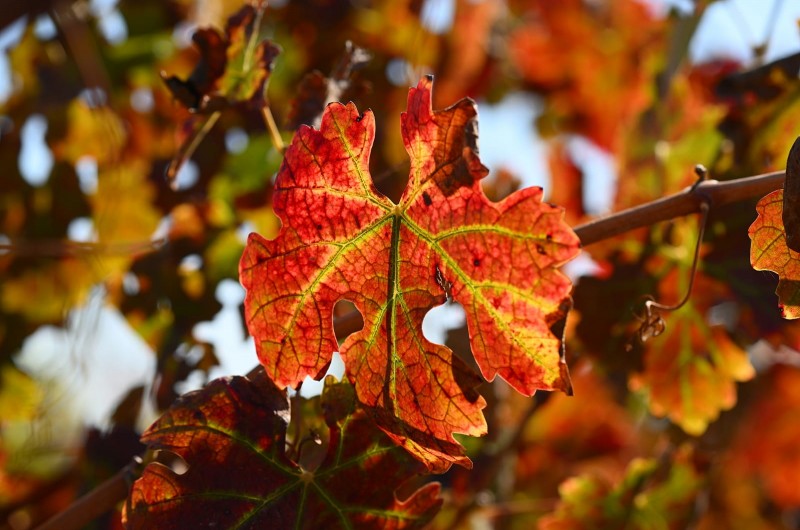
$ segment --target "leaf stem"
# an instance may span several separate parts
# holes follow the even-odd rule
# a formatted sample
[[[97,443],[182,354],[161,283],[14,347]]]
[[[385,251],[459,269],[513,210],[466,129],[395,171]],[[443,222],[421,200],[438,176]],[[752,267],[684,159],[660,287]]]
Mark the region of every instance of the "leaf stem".
[[[285,151],[285,145],[281,136],[277,125],[275,121],[269,105],[264,105],[261,109],[262,116],[275,148],[282,156]]]
[[[189,142],[183,144],[176,155],[170,163],[167,169],[166,175],[172,189],[176,191],[177,187],[176,176],[180,169],[187,160],[191,158],[199,145],[211,130],[218,120],[221,114],[219,110],[209,115],[200,127],[192,131],[189,138]]]

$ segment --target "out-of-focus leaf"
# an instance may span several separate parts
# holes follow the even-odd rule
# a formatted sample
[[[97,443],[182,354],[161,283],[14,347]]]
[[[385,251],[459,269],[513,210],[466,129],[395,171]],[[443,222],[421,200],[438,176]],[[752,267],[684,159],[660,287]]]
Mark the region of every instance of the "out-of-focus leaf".
[[[318,469],[305,469],[289,458],[285,451],[289,406],[286,392],[279,390],[265,375],[252,378],[236,377],[212,381],[205,389],[182,396],[142,437],[151,448],[172,451],[185,460],[190,468],[181,476],[159,463],[149,464],[139,479],[134,483],[124,514],[126,529],[177,529],[212,524],[217,528],[333,528],[384,529],[419,528],[431,519],[440,505],[438,483],[428,484],[401,501],[396,498],[394,489],[424,469],[404,451],[390,442],[362,413],[353,412],[353,392],[349,384],[327,379],[322,401],[330,433],[329,449]]]
[[[613,391],[597,368],[583,361],[572,369],[575,397],[555,393],[539,406],[525,427],[517,457],[516,474],[519,486],[545,494],[571,474],[585,466],[617,468],[626,465],[631,452],[635,450],[637,438],[634,426],[624,407],[616,402]]]
[[[281,50],[269,40],[261,38],[261,21],[267,2],[257,2],[257,5],[248,4],[228,19],[224,35],[212,28],[202,28],[193,35],[193,39],[201,54],[201,59],[188,79],[182,80],[175,76],[162,76],[173,95],[192,112],[198,114],[187,118],[178,130],[178,152],[167,170],[167,175],[170,180],[174,179],[184,162],[190,158],[219,117],[219,113],[223,108],[242,103],[259,110],[266,105],[266,87],[275,59]]]
[[[445,36],[445,48],[439,61],[436,97],[433,104],[445,104],[464,97],[474,97],[478,94],[485,92],[488,85],[499,81],[502,77],[495,75],[493,60],[494,31],[502,20],[503,6],[497,2],[489,1],[474,2],[469,0],[455,0],[453,27]]]
[[[577,225],[579,221],[583,219],[586,214],[583,198],[584,186],[584,178],[583,171],[575,164],[564,144],[556,141],[549,150],[548,162],[551,178],[551,190],[549,200],[564,207],[566,220],[573,226]]]
[[[44,394],[38,383],[27,375],[10,365],[4,365],[0,370],[0,422],[17,421],[30,421],[40,405]]]
[[[666,321],[666,332],[645,342],[644,371],[631,377],[630,385],[633,390],[647,391],[649,408],[654,415],[668,418],[679,425],[689,434],[701,435],[722,410],[728,410],[734,406],[737,398],[736,383],[751,379],[755,374],[746,352],[736,345],[721,326],[712,326],[707,323],[707,312],[715,299],[723,299],[724,286],[705,276],[697,274],[692,298],[680,309],[663,315]],[[679,279],[684,270],[675,270],[662,283],[662,290],[680,292],[687,287]]]
[[[97,165],[101,167],[119,163],[120,154],[127,140],[127,135],[123,124],[118,116],[108,107],[102,107],[90,108],[83,99],[74,99],[69,105],[67,112],[67,134],[55,149],[57,155],[74,165],[78,160],[85,156],[92,157]]]
[[[755,96],[758,92],[748,91],[740,95],[729,111],[720,128],[732,142],[733,161],[740,169],[747,168],[748,174],[755,174],[784,168],[785,159],[798,135],[798,123],[800,123],[800,80],[795,76],[786,76],[783,72],[775,71],[775,75],[770,78],[770,83],[765,85],[766,90],[765,99],[761,102]]]
[[[800,472],[800,456],[796,442],[800,433],[800,426],[795,420],[800,403],[800,371],[797,367],[776,366],[761,383],[760,397],[740,420],[738,430],[738,437],[734,439],[722,462],[720,477],[727,482],[723,487],[730,487],[730,492],[718,492],[730,500],[730,509],[744,517],[748,505],[751,510],[758,507],[753,504],[764,503],[764,496],[779,507],[792,508],[800,505],[800,491],[796,486],[796,478]],[[747,489],[751,498],[747,499]]]
[[[156,193],[155,187],[148,179],[148,165],[145,160],[135,159],[120,161],[120,165],[101,172],[98,179],[98,188],[96,193],[90,197],[98,242],[109,244],[116,243],[139,244],[144,247],[149,242],[161,220],[161,214],[154,204]],[[128,258],[136,253],[130,251]]]
[[[68,308],[78,305],[84,301],[90,287],[101,279],[85,261],[72,257],[66,257],[48,266],[40,267],[32,267],[14,278],[5,280],[0,295],[0,303],[5,311],[22,314],[26,319],[36,322],[58,322],[65,316],[65,312]],[[37,303],[30,302],[37,299]]]
[[[279,53],[279,48],[269,41],[260,38],[260,24],[266,2],[259,2],[258,6],[247,4],[229,19],[223,35],[214,28],[200,28],[192,38],[202,57],[188,79],[182,80],[175,76],[164,76],[166,84],[175,97],[191,111],[204,113],[218,111],[224,106],[242,102],[264,105],[265,87],[275,59]]]
[[[691,451],[684,447],[674,455],[668,469],[663,469],[655,459],[634,459],[630,464],[622,480],[615,484],[602,477],[587,474],[569,478],[560,487],[561,500],[555,512],[541,519],[538,528],[542,530],[582,530],[632,528],[640,530],[683,530],[691,519],[695,498],[703,484],[703,478],[691,460]]]
[[[705,64],[701,64],[673,76],[666,99],[660,102],[662,110],[654,114],[643,114],[637,126],[625,130],[625,149],[620,158],[619,174],[626,176],[618,181],[614,206],[615,210],[633,207],[678,191],[694,183],[698,178],[694,170],[696,164],[702,164],[712,170],[719,156],[724,137],[717,128],[725,115],[725,108],[709,96],[709,85],[713,84],[715,71]],[[658,125],[651,124],[652,120],[657,120]]]
[[[442,471],[454,462],[469,465],[452,433],[485,434],[484,400],[474,391],[475,377],[449,349],[428,342],[422,335],[421,320],[430,309],[450,297],[465,306],[473,353],[484,376],[491,381],[498,374],[526,396],[538,389],[571,389],[561,350],[561,339],[549,329],[562,321],[569,306],[569,280],[556,268],[578,254],[578,239],[565,222],[560,208],[542,203],[541,188],[522,189],[496,204],[485,198],[480,181],[487,173],[476,153],[476,111],[474,103],[466,99],[443,111],[431,111],[431,78],[426,78],[410,91],[402,125],[406,147],[412,162],[410,182],[398,205],[377,192],[369,174],[368,159],[375,132],[372,113],[359,114],[354,105],[333,104],[326,109],[320,131],[303,127],[295,137],[276,180],[275,209],[284,224],[274,242],[252,233],[240,265],[240,280],[248,291],[245,301],[247,321],[262,363],[281,388],[324,373],[334,351],[340,351],[360,402],[374,413],[388,433],[434,469]],[[337,345],[330,316],[339,299],[352,300],[365,319],[364,328]]]
[[[544,115],[540,119],[540,130],[546,133],[569,131],[585,135],[600,146],[612,152],[618,152],[621,145],[621,134],[652,101],[654,94],[650,84],[659,66],[658,53],[662,51],[664,22],[655,17],[646,5],[636,0],[605,1],[590,3],[579,0],[552,2],[534,0],[518,3],[526,15],[527,23],[512,34],[509,43],[511,57],[524,80],[545,96],[546,106]]]
[[[354,82],[352,77],[355,72],[365,66],[371,58],[370,53],[347,40],[345,50],[328,78],[318,71],[314,71],[306,75],[301,82],[297,90],[297,96],[293,99],[291,109],[288,116],[289,127],[294,129],[303,124],[312,126],[319,127],[322,114],[326,104],[337,101],[358,101],[359,97],[367,88],[363,82]]]

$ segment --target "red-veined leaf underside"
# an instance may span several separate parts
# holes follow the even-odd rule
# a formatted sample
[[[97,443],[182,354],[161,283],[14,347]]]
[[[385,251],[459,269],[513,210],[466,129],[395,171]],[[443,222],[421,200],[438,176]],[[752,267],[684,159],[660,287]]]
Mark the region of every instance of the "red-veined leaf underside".
[[[191,528],[247,529],[284,528],[404,529],[420,528],[435,515],[441,504],[439,483],[427,483],[402,501],[395,497],[396,488],[425,469],[394,444],[360,411],[353,412],[352,389],[348,383],[336,383],[332,377],[326,382],[322,397],[324,417],[331,432],[326,454],[318,468],[308,470],[299,465],[286,453],[286,434],[289,417],[288,396],[262,374],[251,379],[243,377],[217,379],[202,389],[183,396],[143,434],[142,440],[151,448],[174,452],[185,460],[189,467],[185,473],[179,475],[163,464],[151,462],[133,485],[123,516],[126,528],[165,530]],[[376,469],[380,470],[380,485],[374,481]]]
[[[436,113],[431,109],[431,78],[424,78],[409,92],[408,109],[401,117],[402,134],[411,162],[409,183],[397,205],[376,190],[369,172],[369,156],[375,133],[374,114],[336,103],[327,107],[319,130],[301,126],[286,154],[275,184],[274,207],[284,226],[273,242],[252,233],[240,263],[240,279],[247,291],[245,309],[248,326],[267,374],[282,388],[325,373],[333,352],[339,350],[359,400],[387,434],[438,473],[455,463],[472,465],[452,434],[485,435],[484,400],[475,389],[478,379],[448,348],[426,341],[421,327],[425,313],[450,297],[464,306],[473,354],[483,375],[490,382],[498,374],[520,392],[531,396],[537,389],[570,391],[570,381],[561,350],[561,340],[550,329],[564,319],[569,306],[570,281],[556,268],[579,253],[579,239],[563,221],[563,209],[542,202],[542,188],[522,189],[496,204],[486,199],[479,181],[489,172],[478,159],[476,104],[467,99]],[[338,346],[332,323],[333,306],[340,300],[350,300],[363,315],[364,327]]]

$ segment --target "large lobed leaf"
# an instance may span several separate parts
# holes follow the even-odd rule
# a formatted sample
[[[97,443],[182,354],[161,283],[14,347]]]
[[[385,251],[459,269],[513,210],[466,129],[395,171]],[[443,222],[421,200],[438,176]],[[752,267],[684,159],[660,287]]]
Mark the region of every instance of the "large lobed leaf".
[[[563,319],[569,306],[570,281],[556,268],[578,254],[579,240],[563,221],[562,209],[541,202],[541,188],[522,189],[497,204],[486,199],[479,181],[488,173],[476,154],[476,106],[465,98],[444,111],[431,111],[431,78],[425,78],[409,92],[408,111],[402,115],[402,133],[412,166],[408,185],[397,206],[376,190],[369,173],[369,155],[376,131],[372,112],[359,113],[354,105],[331,104],[324,113],[319,131],[301,127],[287,151],[275,185],[274,206],[284,226],[273,242],[252,233],[240,264],[240,280],[246,289],[245,310],[249,328],[266,371],[281,388],[298,384],[307,376],[321,377],[336,349],[340,351],[359,401],[372,412],[382,429],[426,463],[432,471],[443,471],[453,462],[470,465],[452,434],[483,435],[487,429],[481,410],[486,402],[474,391],[475,377],[448,348],[426,341],[420,324],[428,310],[451,297],[465,308],[473,353],[484,377],[490,381],[498,374],[527,396],[539,389],[570,391],[569,375],[561,354],[561,340],[549,329]],[[364,327],[338,346],[332,324],[332,307],[343,298],[352,301],[364,317]]]
[[[287,395],[262,375],[256,378],[235,377],[215,380],[202,390],[184,395],[154,424],[145,432],[142,439],[153,449],[164,449],[179,454],[190,468],[181,476],[159,463],[150,463],[133,486],[123,516],[126,529],[174,529],[212,527],[221,529],[302,528],[398,529],[421,527],[435,515],[441,503],[438,483],[428,483],[402,502],[395,497],[395,488],[425,468],[386,438],[363,413],[353,413],[352,389],[349,384],[327,380],[323,398],[326,406],[325,417],[330,429],[330,440],[324,460],[316,470],[304,469],[288,457],[285,451],[289,408]]]

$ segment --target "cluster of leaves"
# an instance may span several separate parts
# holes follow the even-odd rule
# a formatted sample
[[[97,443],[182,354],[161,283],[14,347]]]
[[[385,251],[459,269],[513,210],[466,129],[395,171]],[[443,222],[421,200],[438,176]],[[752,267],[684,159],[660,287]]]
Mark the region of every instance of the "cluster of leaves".
[[[101,461],[114,465],[142,451],[137,432],[147,400],[161,415],[140,438],[156,457],[133,485],[120,519],[127,528],[175,528],[210,519],[222,527],[456,528],[468,523],[525,528],[782,528],[800,502],[790,480],[800,469],[791,449],[796,434],[797,327],[779,318],[770,279],[751,270],[745,234],[755,215],[754,203],[711,210],[696,272],[691,251],[700,232],[695,218],[647,228],[586,248],[598,267],[573,284],[559,268],[580,252],[573,227],[588,217],[582,194],[591,172],[573,147],[582,138],[614,158],[619,176],[612,202],[614,211],[653,200],[693,184],[698,162],[720,181],[781,168],[800,126],[800,85],[791,59],[749,70],[731,59],[694,64],[685,57],[692,32],[712,2],[696,2],[693,13],[657,14],[639,1],[512,1],[504,11],[492,2],[457,1],[451,30],[434,34],[420,2],[379,1],[364,9],[347,2],[291,2],[279,8],[219,0],[212,21],[187,11],[187,3],[147,1],[120,5],[129,36],[117,44],[100,42],[88,19],[56,9],[59,34],[38,37],[31,23],[10,56],[16,84],[0,111],[0,158],[10,173],[0,186],[2,387],[0,413],[0,505],[6,518],[40,521],[103,475]],[[82,304],[96,285],[155,353],[157,376],[147,391],[139,387],[117,406],[112,431],[93,435],[55,465],[19,464],[28,450],[45,450],[19,434],[50,406],[46,382],[34,380],[10,364],[29,336],[47,325],[63,325],[66,309]],[[477,106],[464,96],[500,99],[515,90],[537,94],[543,109],[535,125],[547,142],[552,185],[519,190],[506,172],[491,173],[478,158]],[[798,253],[792,243],[797,195],[789,180],[786,189],[763,198],[751,228],[753,267],[776,271],[783,317],[798,317]],[[253,337],[261,369],[250,376],[216,380],[180,398],[177,386],[192,374],[205,380],[224,354],[197,338],[196,327],[219,312],[218,286],[233,278],[246,288],[241,321]],[[32,182],[18,167],[24,122],[44,118],[53,164],[46,182]],[[425,314],[444,302],[462,305],[466,323],[448,334],[447,345],[433,344],[421,331]],[[321,397],[288,397],[286,389],[325,375],[335,351],[345,360],[344,379],[327,378]],[[668,306],[694,286],[690,299],[677,310],[653,315],[640,302],[648,294]],[[186,17],[202,26],[185,46],[172,33]],[[72,241],[67,229],[77,218],[94,226],[89,241]],[[787,172],[800,178],[794,151]],[[99,454],[104,442],[117,453]]]

